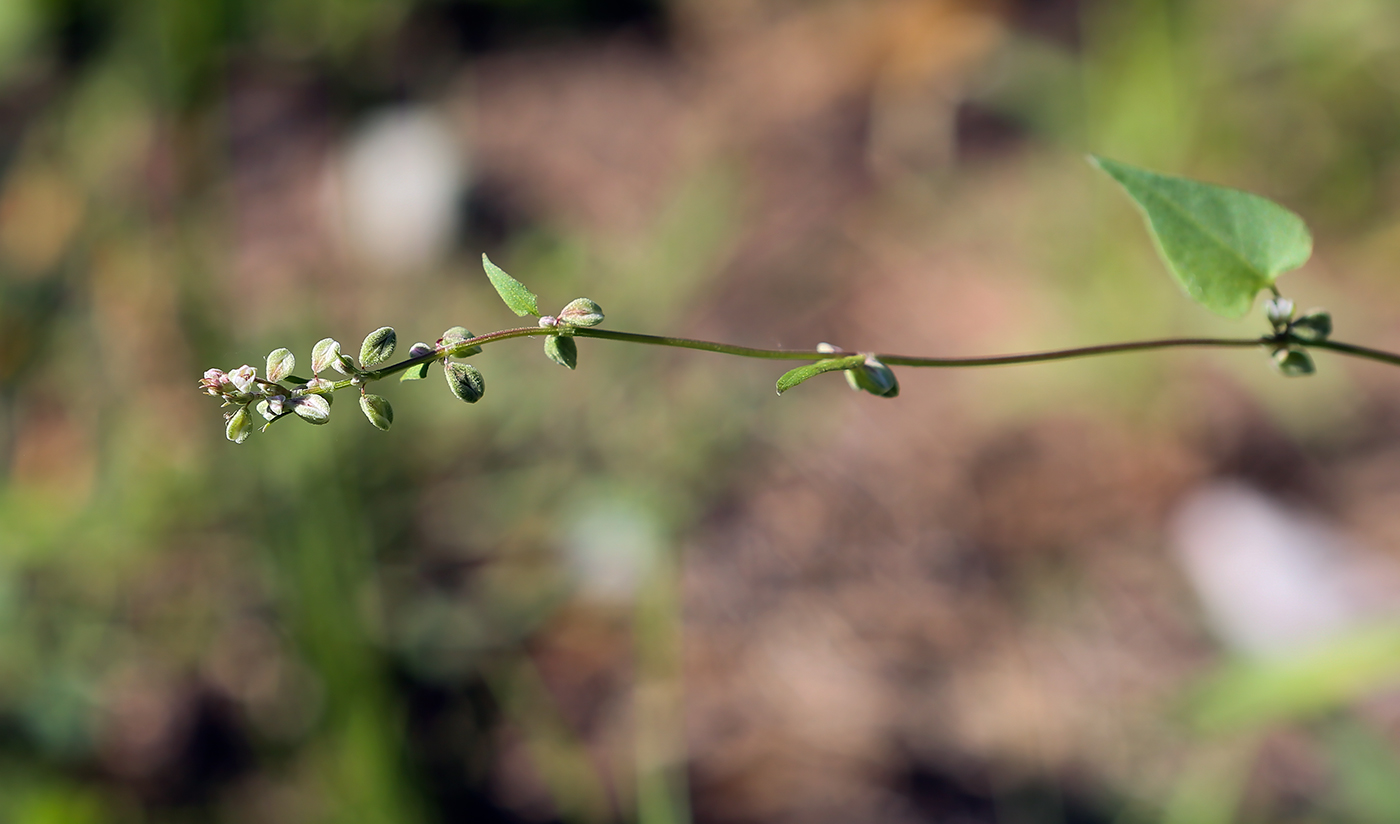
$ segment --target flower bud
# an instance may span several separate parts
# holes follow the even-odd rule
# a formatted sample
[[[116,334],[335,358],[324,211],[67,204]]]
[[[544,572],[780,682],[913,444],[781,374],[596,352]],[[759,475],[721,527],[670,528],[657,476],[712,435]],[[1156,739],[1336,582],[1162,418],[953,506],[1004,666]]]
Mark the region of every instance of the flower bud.
[[[1279,296],[1275,296],[1265,303],[1265,309],[1266,317],[1276,330],[1286,327],[1294,315],[1294,303],[1290,300]]]
[[[845,372],[847,380],[853,390],[865,391],[879,397],[893,398],[898,395],[899,389],[897,381],[892,370],[880,361],[872,354],[867,354],[864,362]]]
[[[360,406],[364,414],[371,424],[382,431],[386,431],[390,428],[394,417],[392,407],[384,397],[373,394],[362,394],[360,398]]]
[[[1273,353],[1273,361],[1280,374],[1287,377],[1294,377],[1310,375],[1315,372],[1314,364],[1308,353],[1300,349],[1280,348]]]
[[[426,377],[428,369],[433,361],[429,360],[405,370],[400,377],[400,382],[418,380]],[[435,348],[425,343],[420,342],[412,345],[409,351],[410,358],[422,357],[433,353]]]
[[[359,360],[362,368],[370,368],[386,361],[391,357],[396,347],[397,338],[394,328],[385,326],[375,330],[365,337],[360,350]]]
[[[317,374],[331,367],[341,355],[340,343],[332,338],[324,338],[313,347],[312,354],[312,362],[311,366],[313,374]]]
[[[478,345],[466,346],[464,342],[472,338],[472,333],[463,326],[455,326],[445,331],[439,342],[448,356],[464,358],[480,353],[483,349]]]
[[[473,366],[466,364],[453,362],[445,364],[445,371],[446,379],[450,389],[457,398],[468,403],[475,403],[484,395],[484,379],[481,373]]]
[[[587,298],[578,298],[569,303],[560,313],[558,317],[559,322],[570,326],[585,327],[595,326],[603,322],[604,316],[601,309],[597,303]]]
[[[266,366],[267,381],[279,382],[292,372],[295,366],[295,357],[287,348],[278,348],[268,355]]]
[[[547,356],[554,362],[571,370],[575,369],[577,361],[577,347],[573,338],[556,335],[548,335],[545,340],[544,349]]]
[[[559,325],[559,321],[557,317],[545,315],[539,318],[538,322],[538,326],[542,328],[554,328]]]
[[[226,424],[226,436],[228,440],[241,444],[251,434],[253,427],[252,417],[248,410],[247,406],[243,406],[230,416]]]
[[[330,404],[327,397],[315,394],[309,394],[292,399],[290,403],[294,412],[305,421],[313,424],[320,425],[328,423],[330,411]]]
[[[817,345],[816,350],[821,353],[828,354],[834,354],[844,352],[841,348],[826,342],[822,342]]]
[[[1312,309],[1296,320],[1289,326],[1289,331],[1298,338],[1307,341],[1324,341],[1332,332],[1332,320],[1329,312],[1321,309]]]
[[[209,369],[204,374],[200,382],[200,389],[213,396],[220,396],[233,391],[232,381],[226,373],[218,369]]]

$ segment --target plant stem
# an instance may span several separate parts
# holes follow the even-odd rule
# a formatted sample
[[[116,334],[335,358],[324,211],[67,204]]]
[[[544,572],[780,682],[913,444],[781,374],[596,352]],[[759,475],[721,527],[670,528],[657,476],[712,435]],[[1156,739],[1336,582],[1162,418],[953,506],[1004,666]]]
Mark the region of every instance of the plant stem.
[[[1307,341],[1287,333],[1251,338],[1164,338],[1004,355],[938,358],[876,353],[876,357],[886,365],[939,368],[973,367],[1048,362],[1094,356],[1179,348],[1235,348],[1293,346],[1330,350],[1341,354],[1400,366],[1400,354],[1334,341]],[[681,348],[756,359],[817,361],[833,358],[834,353],[821,351],[748,347],[695,339],[634,333],[592,328],[574,328],[574,336],[648,345]],[[458,345],[463,346],[483,345],[513,338],[546,336],[560,333],[556,328],[532,326],[505,329],[474,337]],[[381,379],[442,357],[441,351],[434,351],[376,370],[368,370],[363,377],[365,382]],[[334,383],[333,390],[349,387],[353,382],[348,379]]]
[[[1325,349],[1356,357],[1369,359],[1392,365],[1400,365],[1400,354],[1334,341],[1325,340],[1313,342],[1302,342],[1306,347]]]

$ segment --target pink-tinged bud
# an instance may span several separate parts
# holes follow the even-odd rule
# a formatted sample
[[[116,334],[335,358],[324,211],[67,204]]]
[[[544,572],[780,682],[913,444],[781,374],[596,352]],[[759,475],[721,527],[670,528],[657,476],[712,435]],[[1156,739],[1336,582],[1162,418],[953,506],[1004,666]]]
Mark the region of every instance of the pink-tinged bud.
[[[288,376],[295,367],[295,357],[287,348],[279,348],[269,354],[266,363],[266,373],[268,381],[277,382]]]
[[[542,328],[554,328],[558,326],[559,320],[555,317],[546,315],[538,319],[538,326]]]
[[[221,395],[233,390],[233,386],[226,373],[218,369],[209,369],[204,374],[200,382],[200,389],[209,394],[215,396]]]
[[[558,318],[560,322],[570,326],[587,327],[595,326],[603,322],[604,316],[601,309],[597,303],[587,298],[578,298],[568,304],[561,312]]]
[[[334,361],[341,355],[339,342],[331,338],[325,338],[314,345],[312,352],[312,362],[311,366],[313,374],[317,374],[331,367]]]
[[[246,364],[228,374],[228,376],[234,387],[240,393],[250,393],[256,386],[256,369]]]

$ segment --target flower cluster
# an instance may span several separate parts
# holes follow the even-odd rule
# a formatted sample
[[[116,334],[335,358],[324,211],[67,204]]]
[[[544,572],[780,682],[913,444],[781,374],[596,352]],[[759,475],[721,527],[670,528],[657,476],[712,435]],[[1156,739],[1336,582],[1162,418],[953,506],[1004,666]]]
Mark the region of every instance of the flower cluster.
[[[467,364],[447,362],[450,358],[464,358],[481,352],[481,347],[472,343],[473,334],[463,327],[451,327],[435,345],[416,343],[409,350],[410,359],[394,366],[375,369],[392,357],[398,339],[392,327],[381,327],[364,338],[358,362],[341,352],[340,342],[328,337],[314,345],[311,357],[312,378],[304,378],[291,374],[297,360],[285,347],[268,354],[264,379],[258,377],[256,368],[247,364],[229,372],[210,368],[199,382],[201,391],[222,399],[225,407],[233,408],[224,414],[227,439],[240,444],[249,436],[260,418],[263,431],[278,419],[291,415],[316,425],[328,423],[334,391],[352,387],[360,389],[359,405],[367,420],[378,429],[388,430],[395,416],[388,399],[365,391],[366,384],[401,371],[400,381],[422,379],[433,362],[444,361],[446,381],[454,396],[473,403],[484,395],[484,380],[479,370]],[[335,382],[318,376],[330,368],[348,377]]]
[[[263,429],[279,418],[292,414],[312,424],[328,423],[332,391],[336,387],[332,382],[318,377],[307,379],[291,378],[292,386],[284,385],[295,365],[295,358],[287,349],[277,349],[268,356],[266,378],[259,378],[255,367],[246,364],[230,372],[214,369],[206,370],[199,386],[205,393],[222,399],[224,407],[235,407],[224,414],[227,439],[241,444],[251,433],[255,425],[255,416],[264,419]]]

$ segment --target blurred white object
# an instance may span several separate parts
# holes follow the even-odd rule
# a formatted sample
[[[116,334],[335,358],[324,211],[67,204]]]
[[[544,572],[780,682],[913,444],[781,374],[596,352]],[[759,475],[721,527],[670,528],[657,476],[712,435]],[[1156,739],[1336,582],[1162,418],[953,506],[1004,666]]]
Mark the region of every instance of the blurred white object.
[[[1375,615],[1396,576],[1393,569],[1349,543],[1344,537],[1318,520],[1298,515],[1256,490],[1237,483],[1218,483],[1201,488],[1184,501],[1172,519],[1173,545],[1202,604],[1211,627],[1226,644],[1237,651],[1256,656],[1275,656],[1311,646],[1353,627]]]
[[[381,268],[392,271],[406,271],[422,267],[441,258],[450,248],[457,221],[458,204],[468,176],[463,154],[446,122],[424,107],[402,107],[372,115],[351,134],[339,154],[330,183],[330,207],[344,232],[344,240],[353,250]]]
[[[563,553],[567,567],[585,597],[602,602],[627,603],[653,573],[664,547],[662,529],[655,516],[648,510],[624,499],[603,498],[594,500],[579,509],[567,525],[563,543]]]

